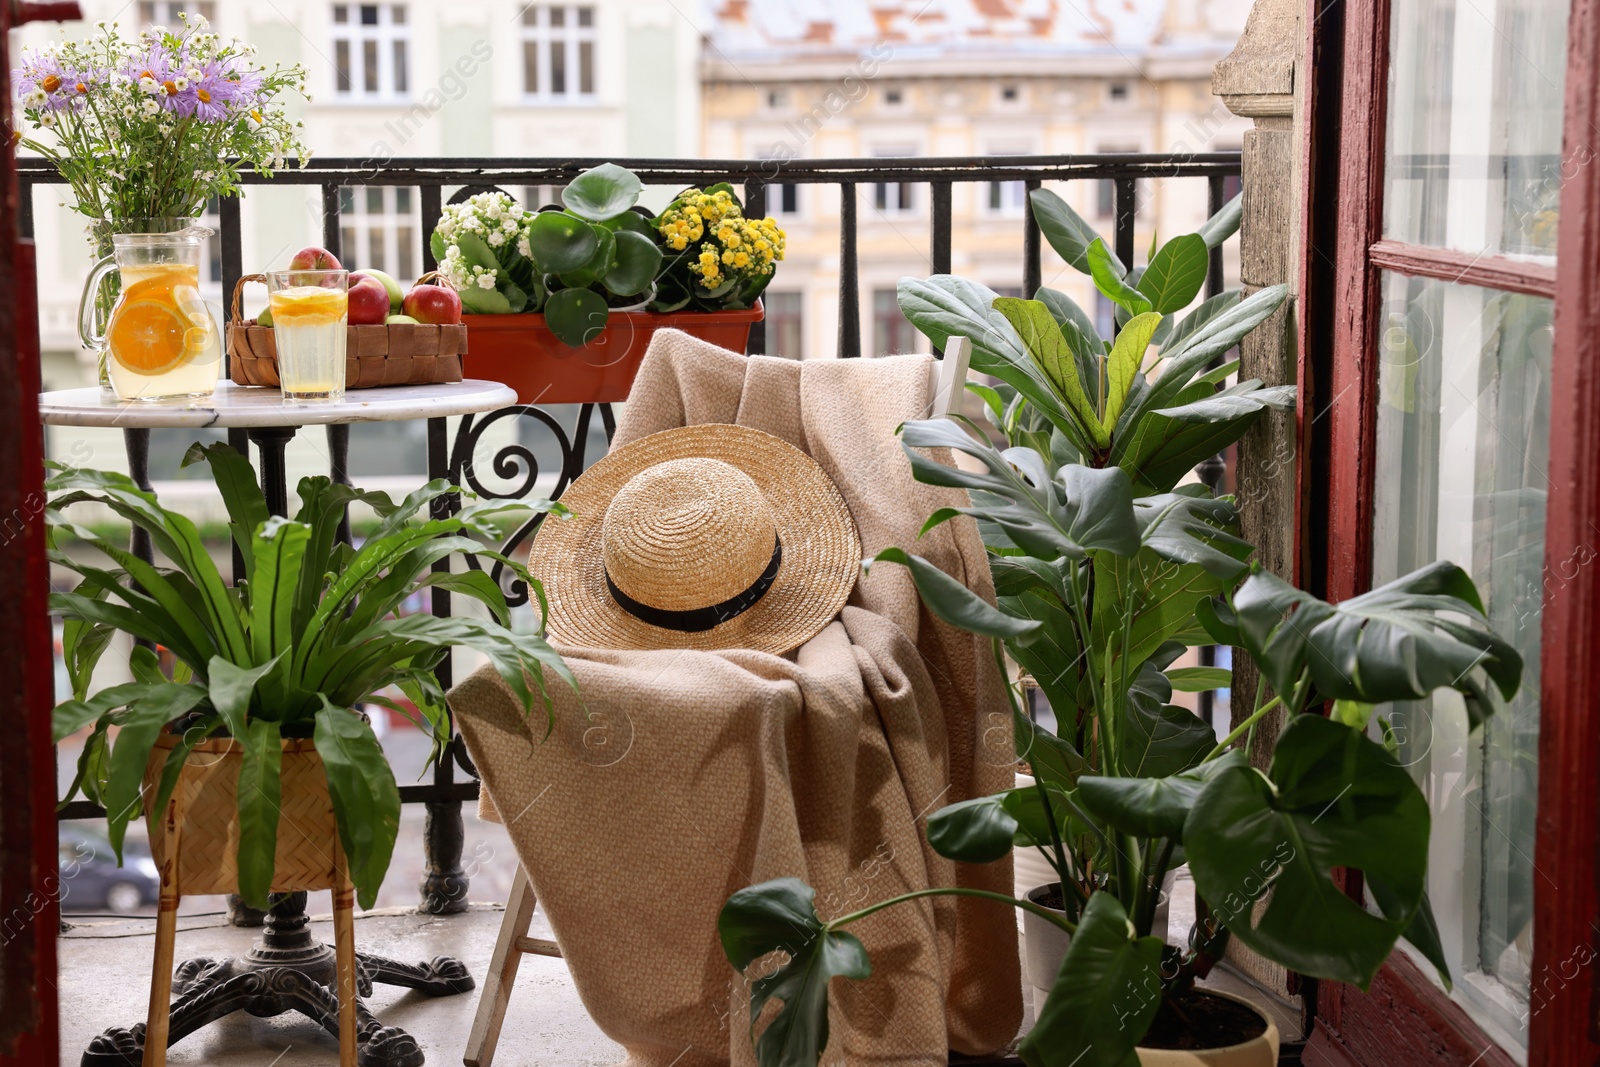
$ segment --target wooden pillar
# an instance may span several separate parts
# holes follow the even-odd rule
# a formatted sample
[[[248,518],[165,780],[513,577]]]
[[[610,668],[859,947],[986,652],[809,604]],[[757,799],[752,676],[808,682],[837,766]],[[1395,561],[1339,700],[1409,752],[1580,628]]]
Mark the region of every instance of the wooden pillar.
[[[1287,283],[1298,289],[1296,236],[1299,232],[1300,124],[1297,120],[1297,73],[1303,62],[1301,7],[1292,0],[1257,0],[1236,49],[1213,69],[1212,90],[1232,113],[1254,121],[1242,140],[1243,212],[1240,231],[1240,274],[1245,296],[1272,284]],[[1298,414],[1269,410],[1238,444],[1238,495],[1243,536],[1256,547],[1263,567],[1292,582],[1301,577],[1296,543]],[[1240,344],[1240,379],[1259,378],[1268,385],[1297,383],[1298,358],[1294,332],[1295,297]],[[1287,972],[1233,942],[1227,961],[1262,987],[1281,996],[1291,987]],[[1234,649],[1231,721],[1235,726],[1252,712],[1259,673],[1243,649]],[[1250,753],[1252,763],[1265,769],[1283,721],[1281,712],[1267,716],[1258,726]]]

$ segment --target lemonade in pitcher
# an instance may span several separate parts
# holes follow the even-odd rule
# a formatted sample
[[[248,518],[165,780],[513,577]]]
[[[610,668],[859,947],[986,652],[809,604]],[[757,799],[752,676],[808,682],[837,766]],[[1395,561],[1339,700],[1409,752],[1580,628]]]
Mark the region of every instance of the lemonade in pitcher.
[[[206,397],[213,393],[220,374],[222,345],[215,321],[199,290],[199,253],[209,230],[195,226],[180,232],[155,234],[118,234],[113,237],[114,254],[95,267],[84,292],[96,291],[103,276],[115,269],[120,276],[121,292],[100,335],[86,310],[80,325],[84,343],[108,349],[107,369],[111,385],[118,399],[147,401]]]
[[[268,280],[280,387],[285,400],[342,400],[346,383],[348,276],[344,270],[299,270],[268,273]]]

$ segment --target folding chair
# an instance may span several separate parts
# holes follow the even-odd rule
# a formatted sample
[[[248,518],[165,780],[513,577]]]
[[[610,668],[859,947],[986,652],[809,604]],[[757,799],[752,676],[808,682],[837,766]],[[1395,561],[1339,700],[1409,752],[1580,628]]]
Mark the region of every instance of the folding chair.
[[[464,1067],[491,1067],[515,978],[523,955],[530,954],[559,958],[562,954],[559,945],[553,940],[528,936],[537,900],[525,869],[519,863],[487,974],[482,982],[480,999],[463,1058]],[[930,417],[946,417],[959,403],[970,361],[971,341],[965,338],[951,338],[943,359],[934,362],[930,370],[930,385],[934,399]]]

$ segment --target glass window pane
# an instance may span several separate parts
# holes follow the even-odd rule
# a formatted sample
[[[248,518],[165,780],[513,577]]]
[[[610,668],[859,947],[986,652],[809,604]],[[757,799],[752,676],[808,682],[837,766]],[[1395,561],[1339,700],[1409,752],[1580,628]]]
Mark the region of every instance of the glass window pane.
[[[395,25],[402,25],[406,23],[407,19],[407,11],[405,6],[401,4],[393,4],[390,9],[391,15],[391,22]]]
[[[1562,112],[1568,4],[1563,0],[1397,0],[1392,9],[1384,235],[1408,242],[1477,252],[1553,256],[1561,174]]]
[[[369,265],[381,270],[391,267],[386,252],[385,232],[381,226],[375,225],[369,232],[369,246],[370,250]]]
[[[366,213],[370,215],[380,215],[384,213],[383,192],[383,187],[368,187],[365,191]]]
[[[351,91],[350,52],[350,42],[346,40],[337,40],[335,44],[336,85],[338,92],[347,93]]]
[[[337,24],[346,24],[349,20],[349,13],[348,6],[343,4],[336,4],[333,8],[333,21]]]
[[[360,21],[362,25],[376,26],[378,23],[378,9],[377,5],[361,5],[360,10]]]
[[[378,42],[374,40],[367,40],[362,42],[363,48],[363,78],[364,90],[368,93],[375,93],[379,92]]]
[[[523,46],[523,70],[524,92],[534,94],[539,92],[538,71],[538,65],[539,44],[534,41],[524,41]]]
[[[802,293],[794,292],[776,292],[769,290],[762,297],[767,323],[768,354],[794,359],[803,359]]]
[[[580,41],[578,45],[578,71],[579,77],[578,92],[582,94],[594,94],[594,43],[590,41]]]
[[[550,92],[554,95],[563,95],[567,92],[566,67],[566,45],[564,40],[558,39],[550,43]]]
[[[1399,754],[1429,796],[1433,821],[1428,890],[1460,998],[1474,1015],[1525,1041],[1531,953],[1541,619],[1545,506],[1548,485],[1549,387],[1553,305],[1548,299],[1385,273],[1383,279],[1384,319],[1379,339],[1379,395],[1374,514],[1373,584],[1381,584],[1437,559],[1449,559],[1470,573],[1483,596],[1490,624],[1524,656],[1523,685],[1517,697],[1469,735],[1464,704],[1453,690],[1378,712],[1390,718],[1400,741]]]
[[[581,27],[589,27],[593,25],[593,18],[594,12],[592,7],[585,6],[576,8],[577,14],[577,24]]]
[[[561,27],[565,25],[565,8],[561,6],[553,6],[548,9],[548,17],[549,25],[553,27]]]
[[[393,43],[393,86],[395,93],[408,93],[407,41],[396,39]]]
[[[395,200],[395,211],[399,214],[409,214],[412,209],[412,189],[408,187],[396,187],[394,192]]]
[[[352,214],[355,210],[355,190],[350,187],[341,187],[339,191],[340,203],[340,209],[342,214]]]
[[[415,264],[415,238],[413,226],[407,224],[402,224],[396,228],[396,251],[395,274],[398,279],[410,281],[416,277]]]
[[[347,225],[341,227],[341,261],[346,269],[358,269],[359,265],[357,261],[358,252],[357,231],[353,226]]]
[[[526,26],[536,26],[538,23],[538,17],[539,9],[537,5],[531,4],[522,9],[521,16],[522,24]]]

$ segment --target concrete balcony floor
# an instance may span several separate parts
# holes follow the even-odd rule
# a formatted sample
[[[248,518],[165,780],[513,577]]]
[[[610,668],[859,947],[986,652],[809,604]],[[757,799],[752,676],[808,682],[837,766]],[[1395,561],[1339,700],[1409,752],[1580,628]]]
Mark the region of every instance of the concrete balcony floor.
[[[111,1026],[128,1026],[145,1019],[153,945],[153,917],[113,919],[69,915],[73,928],[60,938],[62,1067],[78,1067],[80,1054],[96,1034]],[[524,955],[513,991],[495,1060],[495,1067],[600,1067],[621,1062],[624,1052],[590,1020],[562,959]],[[239,1013],[187,1037],[168,1052],[169,1067],[326,1067],[337,1060],[336,1040],[296,1012],[266,1020]],[[474,903],[465,914],[432,917],[407,907],[380,908],[356,915],[355,933],[358,950],[406,962],[422,962],[442,954],[460,959],[479,983],[486,973],[503,913],[502,904]],[[411,990],[379,985],[367,1002],[382,1023],[405,1028],[424,1049],[429,1067],[460,1064],[481,991],[433,999]],[[207,911],[180,915],[175,958],[239,956],[253,944],[260,930],[230,927],[222,915]],[[1268,996],[1237,974],[1219,968],[1204,985],[1237,993],[1270,1010],[1287,1045],[1300,1039],[1298,1014],[1291,1004]],[[1193,921],[1193,890],[1183,869],[1172,894],[1171,930],[1187,932]],[[331,944],[332,927],[326,894],[310,896],[313,935]],[[480,889],[486,895],[496,892],[510,876],[496,865]],[[553,937],[542,911],[536,911],[531,936]],[[1033,1025],[1031,993],[1025,986],[1023,1034]],[[222,898],[193,898],[192,907],[221,907]]]

